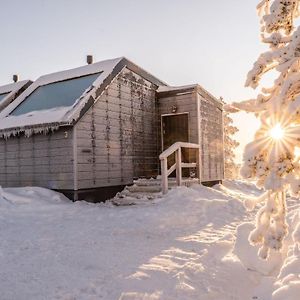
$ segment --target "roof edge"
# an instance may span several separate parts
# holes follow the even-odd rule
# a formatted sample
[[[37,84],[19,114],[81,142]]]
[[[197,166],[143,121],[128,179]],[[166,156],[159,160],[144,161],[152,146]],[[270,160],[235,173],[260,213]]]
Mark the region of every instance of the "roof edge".
[[[23,81],[19,81],[15,82],[0,86],[0,94],[1,94],[9,92],[16,92],[14,91],[18,90],[26,85],[30,84],[33,82],[30,80],[21,80]]]
[[[158,94],[163,96],[166,94],[172,94],[187,93],[195,91],[198,85],[196,84],[190,84],[192,85],[176,86],[159,86],[158,91],[157,89]]]
[[[119,64],[123,64],[123,67],[127,66],[130,70],[145,78],[147,80],[151,82],[152,82],[159,87],[160,86],[167,86],[169,85],[165,82],[159,79],[147,71],[131,61],[125,57],[122,57],[122,59],[119,63]]]
[[[200,85],[201,84],[196,83],[196,84],[185,85],[181,86],[160,86],[157,91],[159,96],[161,97],[165,97],[178,94],[192,93],[197,91],[200,94],[204,97],[208,97],[218,103],[223,105],[221,100],[217,98],[214,96]]]
[[[0,87],[0,92],[2,87],[3,89],[1,90],[10,89],[13,87],[13,90],[8,91],[8,93],[6,97],[4,97],[0,103],[0,111],[4,110],[7,106],[11,103],[28,88],[33,82],[30,80],[24,80],[19,82],[10,84]]]

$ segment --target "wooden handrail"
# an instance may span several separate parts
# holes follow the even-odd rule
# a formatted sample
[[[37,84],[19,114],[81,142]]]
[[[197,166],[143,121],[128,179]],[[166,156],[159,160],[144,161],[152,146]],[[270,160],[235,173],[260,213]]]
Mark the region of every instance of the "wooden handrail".
[[[178,186],[182,186],[182,168],[187,168],[196,167],[199,179],[199,182],[201,182],[200,165],[200,145],[191,143],[181,142],[176,142],[167,149],[160,154],[159,158],[161,162],[161,179],[162,191],[165,195],[168,191],[168,176],[176,169],[176,182]],[[182,148],[197,149],[197,163],[182,163]],[[168,157],[174,153],[175,151],[175,164],[168,169]]]
[[[180,148],[178,147],[185,148],[199,148],[200,146],[198,144],[182,142],[176,142],[167,149],[160,154],[159,158],[160,160],[164,158],[166,158],[172,154],[177,150]]]

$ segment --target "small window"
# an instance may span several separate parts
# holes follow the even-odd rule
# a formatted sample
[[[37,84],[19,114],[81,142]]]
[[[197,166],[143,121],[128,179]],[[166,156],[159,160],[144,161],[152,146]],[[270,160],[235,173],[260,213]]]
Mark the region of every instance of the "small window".
[[[4,93],[0,94],[0,102],[10,93],[8,92],[9,93]]]
[[[18,106],[10,114],[16,116],[28,113],[34,111],[44,110],[61,107],[67,107],[72,106],[75,102],[83,93],[86,89],[92,85],[94,81],[98,78],[101,73],[95,73],[97,74],[88,75],[63,81],[51,83],[43,86],[40,86],[36,89]]]

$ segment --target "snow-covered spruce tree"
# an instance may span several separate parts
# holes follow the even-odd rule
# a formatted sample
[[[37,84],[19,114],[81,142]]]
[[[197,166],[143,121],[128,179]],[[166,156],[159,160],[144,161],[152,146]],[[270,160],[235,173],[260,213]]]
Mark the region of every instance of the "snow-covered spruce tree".
[[[293,195],[300,195],[300,159],[295,150],[300,146],[300,28],[294,28],[294,19],[299,17],[299,0],[263,0],[257,6],[261,19],[261,34],[263,42],[269,44],[269,51],[261,54],[248,75],[246,82],[246,86],[257,88],[263,75],[269,71],[273,70],[277,76],[273,86],[269,88],[261,88],[261,93],[254,99],[238,103],[232,103],[231,111],[242,110],[255,113],[261,123],[260,129],[256,132],[254,140],[246,146],[244,154],[241,175],[246,178],[256,178],[258,187],[263,187],[267,191],[255,201],[247,201],[246,206],[253,209],[258,202],[264,202],[264,204],[258,211],[256,219],[256,228],[251,232],[249,239],[252,244],[260,245],[259,256],[266,259],[271,249],[280,250],[288,230],[286,219],[286,192],[290,191]]]
[[[232,119],[229,115],[229,113],[225,113],[224,116],[224,144],[225,166],[225,178],[229,179],[233,179],[237,177],[238,171],[238,167],[235,162],[236,154],[235,156],[235,151],[239,144],[234,138],[234,135],[238,132],[238,128],[234,126],[233,125],[233,121]]]

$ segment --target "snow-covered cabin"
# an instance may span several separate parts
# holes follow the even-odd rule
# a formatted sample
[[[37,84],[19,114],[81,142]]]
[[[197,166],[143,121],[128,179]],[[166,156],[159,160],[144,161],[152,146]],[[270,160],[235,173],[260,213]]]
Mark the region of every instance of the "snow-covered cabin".
[[[0,87],[0,111],[2,110],[19,96],[32,82],[29,80],[25,80],[17,82],[1,86]]]
[[[91,199],[95,196],[102,200],[112,196],[126,185],[131,184],[135,178],[148,178],[157,176],[160,172],[159,154],[176,142],[188,142],[200,145],[201,161],[201,182],[217,182],[223,179],[223,138],[222,103],[198,85],[179,87],[171,87],[124,57],[95,63],[74,69],[43,76],[30,85],[21,95],[0,113],[0,185],[4,187],[17,186],[41,186],[61,191],[75,199]],[[188,153],[184,159],[190,159]]]

